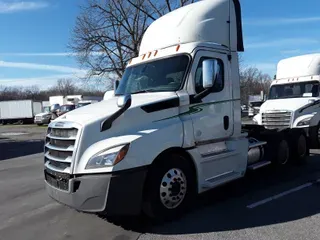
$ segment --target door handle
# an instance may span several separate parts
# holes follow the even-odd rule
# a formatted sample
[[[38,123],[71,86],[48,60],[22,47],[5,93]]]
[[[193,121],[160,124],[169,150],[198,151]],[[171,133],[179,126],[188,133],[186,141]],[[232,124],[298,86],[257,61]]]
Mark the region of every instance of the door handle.
[[[228,130],[229,126],[229,117],[228,116],[224,116],[223,120],[224,124],[224,129],[227,130]]]

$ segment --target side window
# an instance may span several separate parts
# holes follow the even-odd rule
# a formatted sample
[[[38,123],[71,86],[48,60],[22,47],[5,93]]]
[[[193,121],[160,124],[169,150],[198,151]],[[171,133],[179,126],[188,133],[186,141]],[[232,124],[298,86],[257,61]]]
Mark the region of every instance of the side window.
[[[199,62],[197,68],[195,76],[195,89],[196,93],[199,93],[203,91],[204,90],[202,86],[203,85],[202,72],[202,64],[204,60],[208,59],[212,59],[214,58],[206,57],[202,57]],[[224,86],[224,68],[222,60],[218,59],[219,65],[219,69],[220,69],[218,77],[212,89],[212,92],[219,92],[223,90]]]

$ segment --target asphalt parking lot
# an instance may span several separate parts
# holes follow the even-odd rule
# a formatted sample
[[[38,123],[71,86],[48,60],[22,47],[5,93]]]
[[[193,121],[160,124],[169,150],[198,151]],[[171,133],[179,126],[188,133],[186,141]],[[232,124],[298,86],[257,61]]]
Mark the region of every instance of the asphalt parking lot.
[[[44,189],[43,174],[43,139],[47,128],[34,126],[0,126],[0,239],[28,240],[87,239],[125,240],[136,239],[233,239],[237,240],[278,239],[320,239],[320,181],[320,151],[313,151],[306,164],[299,166],[290,166],[284,170],[275,170],[269,167],[252,173],[242,179],[204,194],[200,196],[194,209],[179,220],[161,225],[151,225],[146,219],[138,218],[131,218],[119,221],[102,219],[95,215],[79,213],[55,202],[48,197]]]

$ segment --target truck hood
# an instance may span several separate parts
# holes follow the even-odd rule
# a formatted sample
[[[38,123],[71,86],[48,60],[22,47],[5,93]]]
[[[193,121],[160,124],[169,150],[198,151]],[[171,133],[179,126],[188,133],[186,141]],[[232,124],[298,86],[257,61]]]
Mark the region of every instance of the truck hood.
[[[51,115],[49,114],[51,113],[45,112],[37,114],[34,116],[38,117],[42,117],[47,115]]]
[[[118,96],[114,96],[106,100],[100,102],[82,107],[69,112],[58,118],[54,121],[65,120],[75,122],[83,125],[97,121],[106,118],[114,113],[119,110],[119,107],[117,106]],[[134,108],[153,103],[177,97],[177,94],[174,92],[159,92],[157,93],[145,93],[135,94],[131,95],[132,99],[132,103],[130,108],[127,111]]]
[[[289,99],[284,99],[268,100],[261,106],[260,111],[261,112],[271,111],[280,110],[295,111],[310,103],[310,100],[317,100],[317,98],[291,98]]]

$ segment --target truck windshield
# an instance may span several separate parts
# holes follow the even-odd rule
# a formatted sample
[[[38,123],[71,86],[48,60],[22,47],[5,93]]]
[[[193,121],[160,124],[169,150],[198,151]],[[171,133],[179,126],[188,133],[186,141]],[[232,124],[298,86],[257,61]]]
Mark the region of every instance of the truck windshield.
[[[250,107],[260,107],[263,103],[263,101],[258,101],[260,102],[250,102],[249,106],[250,104]]]
[[[143,92],[153,92],[172,91],[176,91],[180,88],[184,78],[187,68],[188,64],[190,60],[187,55],[181,55],[145,63],[130,67],[127,68],[114,95],[133,94]]]
[[[70,111],[76,108],[75,107],[74,105],[63,105],[62,107],[61,105],[60,111],[63,112]]]
[[[87,103],[78,103],[76,107],[77,108],[79,108],[90,104],[90,102],[85,102]]]
[[[44,112],[50,112],[50,107],[44,107]]]
[[[312,97],[318,97],[319,95],[319,82],[315,81],[312,81],[308,82],[301,82],[286,84],[278,85],[274,85],[270,88],[269,99],[276,99],[291,98]]]

